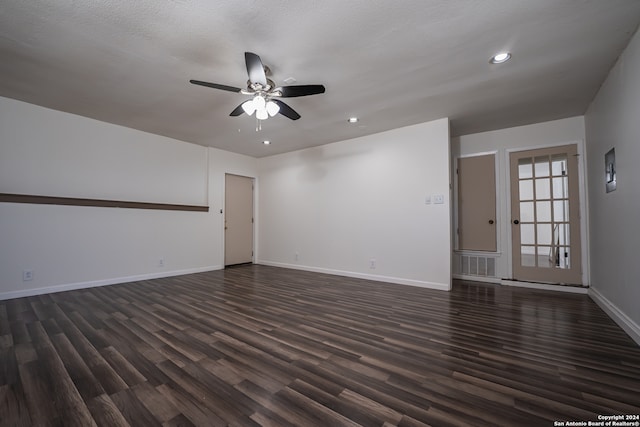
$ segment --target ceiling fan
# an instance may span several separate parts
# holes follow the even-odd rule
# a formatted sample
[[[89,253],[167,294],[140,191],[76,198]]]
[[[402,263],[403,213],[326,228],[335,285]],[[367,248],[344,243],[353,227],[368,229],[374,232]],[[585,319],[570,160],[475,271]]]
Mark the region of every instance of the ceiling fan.
[[[296,120],[301,117],[298,113],[279,99],[305,96],[324,93],[326,88],[322,85],[310,85],[276,86],[272,79],[267,77],[270,73],[269,67],[264,66],[259,56],[251,52],[245,52],[245,60],[249,78],[246,89],[196,80],[189,80],[193,84],[248,95],[252,98],[242,103],[231,112],[229,116],[238,116],[244,113],[251,115],[255,114],[258,121],[273,117],[279,113],[292,120]]]

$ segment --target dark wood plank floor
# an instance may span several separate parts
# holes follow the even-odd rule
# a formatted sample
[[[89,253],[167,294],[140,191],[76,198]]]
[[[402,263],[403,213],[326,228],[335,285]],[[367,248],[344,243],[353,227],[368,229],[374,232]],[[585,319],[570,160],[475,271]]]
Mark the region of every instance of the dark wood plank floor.
[[[452,426],[552,426],[554,421],[595,421],[598,415],[640,414],[640,348],[586,296],[462,282],[446,292],[262,266],[249,265],[227,270],[10,300],[0,302],[0,426],[153,426],[255,426]]]

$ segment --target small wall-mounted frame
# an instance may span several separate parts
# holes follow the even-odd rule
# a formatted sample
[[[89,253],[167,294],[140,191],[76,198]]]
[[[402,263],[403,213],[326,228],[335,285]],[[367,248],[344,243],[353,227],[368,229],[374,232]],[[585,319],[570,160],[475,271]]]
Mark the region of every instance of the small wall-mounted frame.
[[[606,192],[608,193],[616,190],[617,178],[617,174],[615,160],[615,148],[613,148],[605,154],[605,172]]]

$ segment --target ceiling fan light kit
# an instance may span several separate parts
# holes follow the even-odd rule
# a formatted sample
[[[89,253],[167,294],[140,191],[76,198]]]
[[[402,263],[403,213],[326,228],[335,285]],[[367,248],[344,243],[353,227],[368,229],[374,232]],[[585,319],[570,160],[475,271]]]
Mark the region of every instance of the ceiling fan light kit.
[[[492,64],[500,64],[506,62],[511,59],[511,53],[509,52],[500,52],[492,57],[489,62]]]
[[[260,122],[276,115],[281,114],[292,120],[296,120],[301,117],[298,113],[278,98],[288,98],[305,96],[324,93],[326,88],[322,85],[301,85],[276,87],[274,82],[266,76],[271,73],[269,68],[263,65],[259,56],[251,52],[245,52],[245,61],[249,78],[246,89],[196,80],[190,80],[190,83],[221,90],[229,91],[251,96],[252,98],[242,103],[231,112],[229,116],[238,116],[244,113],[250,116],[255,113],[257,122],[256,131],[261,130]]]

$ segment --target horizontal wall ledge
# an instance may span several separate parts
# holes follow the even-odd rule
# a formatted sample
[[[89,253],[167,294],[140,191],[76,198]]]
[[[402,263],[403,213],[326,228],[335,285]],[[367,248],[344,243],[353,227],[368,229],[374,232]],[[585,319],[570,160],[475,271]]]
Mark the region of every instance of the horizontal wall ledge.
[[[209,206],[192,205],[172,204],[141,202],[111,200],[78,198],[58,197],[34,195],[0,193],[0,202],[9,203],[43,204],[75,206],[120,208],[137,209],[167,210],[178,211],[186,211],[209,212]]]

